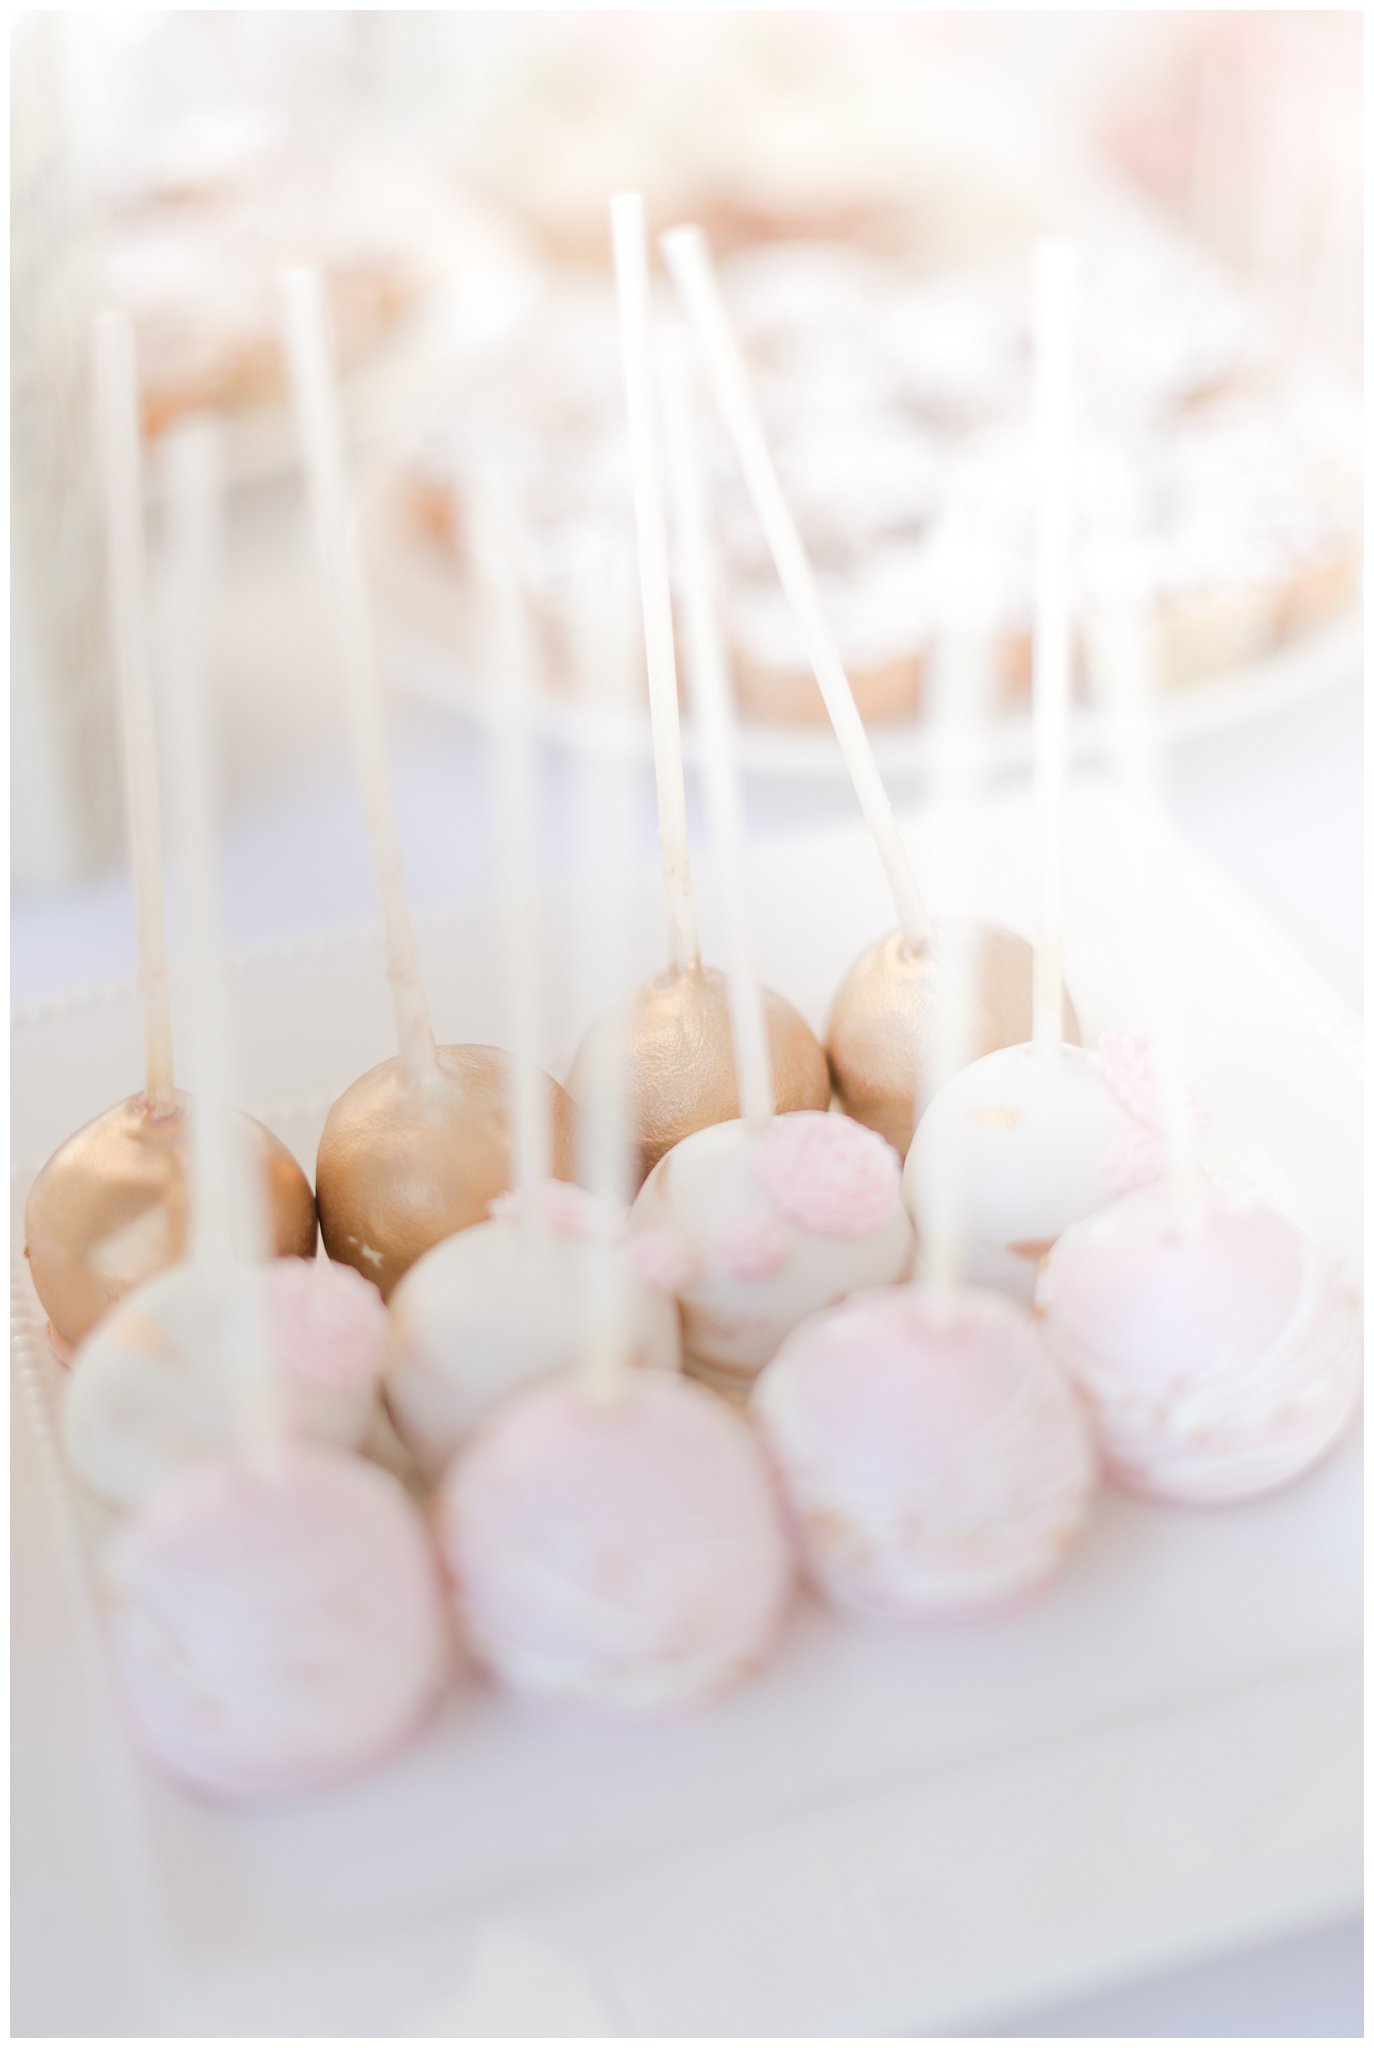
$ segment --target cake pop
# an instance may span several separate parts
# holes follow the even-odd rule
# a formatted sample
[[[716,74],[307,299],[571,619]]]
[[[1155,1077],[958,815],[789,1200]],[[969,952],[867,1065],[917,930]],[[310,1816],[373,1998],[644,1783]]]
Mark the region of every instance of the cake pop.
[[[1030,1305],[1039,1264],[1063,1230],[1123,1192],[1156,1178],[1163,1169],[1160,1110],[1148,1044],[1140,1034],[1113,1031],[1093,1051],[1063,1044],[1047,1058],[1032,1043],[1003,1048],[971,1063],[937,1091],[921,1117],[906,1163],[903,1185],[909,1208],[917,1212],[924,1184],[946,1171],[960,1171],[967,1205],[968,1278]]]
[[[642,197],[623,194],[612,201],[612,227],[620,312],[663,873],[669,924],[669,966],[594,1022],[575,1057],[568,1085],[576,1101],[584,1098],[589,1070],[602,1056],[605,1036],[614,1034],[624,1045],[640,1182],[673,1144],[702,1127],[738,1116],[724,978],[700,960],[688,846],[664,504],[654,405],[649,334],[649,282]],[[810,1028],[792,1006],[771,991],[766,995],[767,1021],[779,1100],[783,1108],[826,1108],[831,1094],[825,1055]]]
[[[1282,1487],[1315,1465],[1341,1439],[1359,1403],[1362,1346],[1356,1301],[1294,1221],[1259,1201],[1205,1187],[1197,1191],[1199,1215],[1182,1214],[1173,1185],[1161,1182],[1125,1195],[1065,1231],[1050,1253],[1036,1288],[1046,1341],[1087,1398],[1109,1476],[1130,1490],[1162,1500],[1200,1505],[1253,1498]]]
[[[520,1691],[582,1701],[624,1716],[655,1715],[703,1703],[742,1677],[768,1654],[781,1622],[792,1583],[791,1559],[777,1501],[753,1436],[739,1416],[671,1371],[635,1371],[636,1316],[630,1264],[610,1230],[594,1229],[584,1238],[576,1276],[577,1365],[510,1396],[493,1411],[455,1460],[439,1495],[438,1526],[465,1639],[498,1679]],[[592,1071],[578,1130],[578,1176],[611,1219],[624,1209],[632,1179],[633,1135],[623,1062],[611,1039]],[[623,756],[583,759],[579,829],[597,874],[621,871],[630,812]],[[625,949],[623,925],[598,902],[578,936],[578,975],[613,974]],[[625,696],[624,664],[608,680]]]
[[[912,1234],[900,1201],[899,1158],[880,1136],[842,1116],[812,1111],[776,1112],[763,1008],[753,965],[753,939],[743,881],[743,842],[731,710],[713,609],[713,589],[683,361],[665,362],[669,466],[677,517],[687,654],[703,738],[709,816],[728,918],[731,1025],[743,1117],[695,1132],[663,1156],[636,1199],[631,1222],[679,1250],[676,1283],[688,1368],[724,1389],[743,1391],[789,1329],[815,1310],[853,1291],[904,1277],[910,1265]]]
[[[661,245],[698,344],[785,592],[795,613],[821,694],[886,876],[898,917],[898,933],[867,951],[837,995],[826,1036],[832,1083],[841,1107],[905,1149],[910,1140],[922,1042],[948,977],[939,936],[914,877],[834,638],[820,603],[815,575],[778,479],[744,362],[719,293],[705,239],[696,227],[680,227],[663,236]],[[980,947],[965,950],[968,967],[977,973],[991,1044],[1011,1043],[1023,1034],[1029,986],[1030,950],[1010,933],[988,933]]]
[[[409,1736],[434,1705],[452,1667],[452,1648],[439,1574],[420,1519],[392,1475],[339,1451],[292,1443],[265,1469],[240,1457],[194,1466],[155,1492],[106,1553],[102,1570],[117,1678],[133,1727],[152,1760],[194,1791],[229,1804],[279,1802],[324,1788],[380,1761]]]
[[[915,1211],[925,1262],[922,1284],[863,1293],[806,1321],[790,1334],[757,1380],[750,1403],[785,1489],[810,1575],[835,1605],[877,1617],[904,1619],[985,1613],[1018,1598],[1049,1578],[1086,1519],[1094,1479],[1090,1435],[1071,1390],[1024,1309],[968,1284],[968,1162],[952,1144],[941,1156],[941,1171],[922,1180]],[[959,612],[974,594],[952,573],[971,562],[954,556],[932,703],[932,805],[948,837],[961,841],[971,828],[960,736],[965,736],[989,678],[993,642],[981,590],[978,616]],[[974,1009],[971,978],[957,956],[930,1050],[934,1076],[963,1073]]]
[[[781,1512],[746,1423],[710,1394],[673,1374],[627,1373],[611,1398],[599,1399],[584,1375],[563,1373],[517,1395],[491,1417],[453,1467],[440,1496],[439,1529],[465,1638],[478,1659],[514,1690],[587,1703],[622,1716],[658,1716],[705,1703],[763,1662],[778,1634],[790,1596],[792,1568]]]
[[[133,346],[128,318],[113,313],[100,316],[95,329],[96,415],[109,556],[112,632],[122,708],[126,802],[137,911],[139,977],[146,1073],[143,1091],[109,1109],[65,1140],[38,1173],[25,1204],[25,1251],[55,1352],[63,1361],[125,1293],[183,1256],[187,1228],[188,1128],[195,1116],[191,1100],[175,1088],[167,976],[156,737],[147,631],[142,488]],[[313,1257],[317,1238],[315,1201],[307,1179],[285,1146],[255,1119],[239,1117],[241,1140],[252,1149],[266,1197],[271,1243],[277,1253]]]
[[[1051,1576],[1087,1519],[1095,1473],[1090,1436],[1072,1393],[1026,1313],[993,1295],[963,1287],[942,1298],[920,1287],[863,1293],[805,1322],[791,1333],[755,1385],[750,1404],[783,1482],[809,1574],[835,1605],[879,1618],[905,1619],[983,1613],[1015,1601]]]
[[[176,1265],[131,1292],[115,1307],[77,1352],[63,1410],[63,1435],[72,1468],[96,1496],[115,1509],[131,1508],[191,1461],[222,1456],[234,1441],[236,1386],[215,1339],[216,1326],[233,1310],[198,1262]],[[345,1265],[288,1258],[269,1262],[258,1275],[238,1266],[228,1279],[230,1288],[261,1285],[268,1343],[280,1381],[285,1426],[292,1437],[352,1451],[363,1448],[375,1426],[387,1334],[387,1315],[376,1289]]]
[[[503,1052],[485,1045],[436,1045],[406,896],[387,767],[385,719],[377,679],[369,601],[349,510],[337,392],[330,364],[319,275],[299,268],[285,274],[290,366],[303,437],[315,530],[331,592],[337,651],[347,691],[382,906],[388,973],[395,1009],[400,1054],[366,1071],[331,1107],[320,1142],[316,1173],[322,1235],[328,1255],[357,1267],[388,1297],[405,1271],[433,1243],[484,1218],[491,1199],[511,1186],[511,1153],[505,1106],[509,1091],[509,1064]],[[556,1176],[570,1171],[571,1103],[557,1083],[546,1078]]]
[[[535,910],[532,856],[536,827],[528,725],[530,668],[527,621],[518,575],[515,510],[509,478],[488,472],[481,500],[486,671],[492,679],[499,713],[497,770],[498,870],[514,1092],[510,1119],[515,1145],[517,1189],[494,1204],[491,1217],[431,1248],[406,1275],[393,1296],[386,1397],[396,1428],[427,1478],[436,1479],[486,1411],[520,1386],[576,1364],[584,1345],[579,1312],[587,1263],[608,1239],[619,1246],[613,1255],[626,1264],[623,1211],[572,1185],[548,1180],[549,1127],[538,1061],[545,1006],[542,970],[545,942]],[[630,1363],[675,1368],[681,1355],[674,1301],[632,1269],[622,1276],[627,1291]]]

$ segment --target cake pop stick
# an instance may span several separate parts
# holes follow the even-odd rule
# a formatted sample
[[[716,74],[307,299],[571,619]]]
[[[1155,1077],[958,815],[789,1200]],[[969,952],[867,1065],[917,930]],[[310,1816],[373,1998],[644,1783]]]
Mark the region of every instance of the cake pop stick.
[[[543,960],[547,948],[536,910],[535,860],[537,816],[534,799],[531,733],[530,647],[518,575],[519,526],[509,480],[497,468],[483,475],[477,507],[486,629],[484,655],[497,707],[497,772],[495,780],[498,866],[511,1059],[511,1121],[520,1225],[533,1240],[544,1234],[546,1186],[551,1167],[551,1125],[547,1087],[539,1058],[544,1009]]]
[[[749,387],[748,374],[722,302],[702,230],[683,225],[660,238],[664,256],[698,340],[719,406],[730,432],[784,590],[794,610],[835,733],[885,872],[904,939],[914,951],[928,945],[933,926],[901,838],[821,602],[805,547],[784,496]]]
[[[912,1098],[929,1094],[927,1067],[932,1016],[949,978],[932,924],[907,857],[820,600],[807,554],[777,477],[739,347],[726,316],[704,237],[698,228],[681,227],[662,237],[662,246],[694,332],[782,584],[797,620],[834,730],[887,878],[900,928],[867,949],[851,967],[835,997],[826,1035],[831,1078],[841,1107],[905,1153],[913,1130]],[[1030,1019],[1030,952],[1023,939],[994,925],[977,925],[969,947],[977,962],[978,1043],[988,1048],[1025,1037]],[[1066,1003],[1065,1030],[1073,1037],[1077,1029]]]
[[[170,1008],[167,970],[157,747],[147,626],[146,561],[141,507],[143,501],[138,418],[128,399],[137,386],[132,327],[126,315],[109,313],[97,317],[94,335],[96,422],[109,563],[112,636],[122,711],[127,826],[133,872],[138,936],[138,974],[144,1038],[147,1104],[154,1116],[168,1116],[175,1106]]]
[[[1036,251],[1034,278],[1034,427],[1037,515],[1037,543],[1032,712],[1036,895],[1033,980],[1033,1042],[1044,1050],[1062,1045],[1062,893],[1064,788],[1071,659],[1071,554],[1074,501],[1074,452],[1072,410],[1072,365],[1077,287],[1076,257],[1069,244],[1045,241]]]
[[[789,1329],[809,1313],[853,1290],[904,1277],[910,1266],[911,1232],[900,1202],[899,1162],[883,1139],[844,1117],[806,1110],[775,1115],[747,904],[731,711],[712,600],[713,581],[685,360],[674,353],[663,360],[667,441],[691,684],[708,742],[707,775],[719,881],[729,909],[729,986],[744,1117],[698,1130],[665,1154],[636,1199],[632,1222],[679,1246],[679,1300],[688,1368],[725,1391],[740,1394]]]
[[[149,1279],[121,1300],[81,1348],[64,1408],[64,1433],[71,1466],[97,1497],[115,1509],[135,1508],[189,1465],[235,1455],[266,1482],[281,1474],[288,1436],[354,1448],[365,1440],[376,1416],[385,1316],[374,1290],[348,1269],[301,1258],[273,1259],[252,1123],[225,1107],[235,1091],[233,1044],[219,943],[215,854],[217,805],[207,686],[220,546],[218,445],[207,421],[174,428],[165,445],[169,537],[161,700],[173,841],[185,904],[188,1038],[200,1088],[191,1122],[190,1260]]]
[[[619,194],[611,200],[612,234],[626,394],[662,863],[668,918],[670,968],[681,974],[699,966],[699,949],[691,880],[668,562],[668,547],[651,363],[649,315],[650,289],[642,194]]]
[[[661,373],[684,611],[684,633],[703,743],[707,801],[716,861],[726,883],[723,901],[731,1027],[742,1120],[749,1129],[762,1132],[776,1112],[766,1024],[746,892],[741,884],[745,864],[744,829],[737,768],[734,720],[716,615],[716,576],[707,538],[698,455],[694,446],[687,362],[676,350],[662,354]]]
[[[526,715],[528,642],[517,571],[518,517],[507,478],[493,472],[484,479],[480,522],[487,678],[499,705],[498,851],[513,1045],[513,1121],[517,1170],[516,1200],[493,1205],[496,1213],[434,1246],[405,1275],[392,1298],[386,1398],[398,1431],[427,1479],[439,1479],[473,1431],[497,1404],[531,1383],[582,1366],[587,1307],[594,1308],[603,1337],[593,1366],[597,1396],[617,1393],[624,1363],[672,1369],[681,1357],[676,1310],[670,1296],[639,1274],[624,1245],[626,1174],[612,1143],[608,1162],[587,1154],[588,1118],[615,1112],[624,1081],[619,1061],[595,1075],[580,1127],[583,1170],[594,1193],[549,1183],[549,1130],[537,1052],[543,1014],[542,937],[534,907],[531,737]],[[599,681],[617,677],[617,664],[597,653]],[[594,817],[617,800],[615,792],[598,789]],[[613,923],[597,900],[598,921]]]
[[[668,971],[640,987],[627,1002],[596,1018],[579,1049],[569,1083],[575,1097],[583,1098],[592,1063],[617,1061],[627,1073],[638,1185],[668,1149],[695,1130],[735,1116],[739,1109],[725,983],[718,971],[700,964],[688,861],[663,491],[651,361],[648,274],[641,197],[624,194],[612,202],[612,231],[618,283],[654,743],[660,838],[669,911],[670,953]],[[777,1097],[783,1109],[824,1108],[830,1100],[830,1078],[823,1049],[803,1018],[776,993],[764,991],[765,1019]]]
[[[337,652],[352,720],[356,762],[369,820],[396,1021],[398,1055],[361,1076],[332,1106],[322,1135],[316,1170],[322,1234],[330,1257],[352,1264],[377,1284],[385,1299],[416,1258],[442,1239],[485,1218],[491,1200],[510,1186],[509,1067],[504,1055],[490,1046],[436,1046],[405,891],[388,774],[385,720],[376,668],[370,608],[349,504],[338,399],[327,342],[324,304],[318,272],[297,269],[285,273],[288,353],[302,433],[315,529],[329,589]],[[555,1172],[565,1174],[570,1165],[571,1103],[555,1082],[547,1080]]]
[[[25,1206],[25,1249],[56,1353],[65,1361],[127,1293],[180,1259],[185,1249],[188,1202],[187,1128],[191,1105],[173,1086],[162,893],[158,769],[147,631],[136,371],[130,322],[124,314],[107,313],[94,324],[97,431],[111,580],[111,620],[124,726],[129,833],[134,865],[146,1063],[144,1091],[100,1115],[64,1141],[35,1178]],[[257,1156],[257,1173],[265,1185],[276,1250],[313,1257],[318,1232],[314,1196],[296,1161],[265,1127],[243,1117],[240,1129]]]
[[[356,523],[350,508],[337,389],[330,358],[325,301],[319,272],[295,267],[284,274],[289,366],[303,443],[307,483],[317,547],[328,585],[335,642],[352,727],[356,765],[362,788],[381,903],[388,975],[394,1004],[399,1052],[407,1078],[422,1083],[435,1071],[435,1042],[406,892],[389,775],[386,721],[378,686],[371,609],[357,549]]]
[[[590,987],[623,985],[630,971],[624,916],[606,896],[634,866],[632,763],[622,750],[609,743],[583,752],[579,826],[595,882],[586,900],[595,907],[579,946],[581,972]],[[589,1042],[579,1105],[577,1152],[579,1181],[615,1214],[625,1213],[633,1191],[633,1137],[625,1079],[627,1040],[624,1012],[613,1012]],[[583,1368],[592,1399],[603,1406],[623,1392],[630,1359],[627,1267],[613,1242],[603,1236],[589,1241],[582,1288]],[[601,626],[589,627],[580,657],[602,677],[606,724],[625,716],[632,701],[633,675],[630,650],[619,630],[629,566],[612,555],[605,564],[606,602],[592,609]]]
[[[170,539],[165,710],[174,834],[186,905],[191,1041],[197,1057],[199,1092],[191,1142],[192,1192],[191,1253],[206,1294],[221,1310],[215,1336],[223,1369],[239,1391],[240,1427],[249,1461],[266,1470],[278,1469],[284,1440],[284,1421],[260,1278],[254,1268],[236,1271],[235,1238],[248,1261],[258,1262],[270,1252],[264,1203],[226,1108],[238,1090],[221,963],[215,867],[218,809],[208,697],[208,633],[222,550],[219,443],[208,420],[177,429],[166,450]]]
[[[930,699],[932,823],[951,873],[961,872],[971,854],[974,759],[991,681],[992,641],[990,622],[980,612],[977,541],[968,507],[961,502],[951,506],[943,538],[941,621],[933,654]],[[954,1148],[911,1206],[921,1252],[921,1272],[937,1304],[947,1303],[965,1273],[967,1223],[962,1154]],[[949,976],[944,998],[935,1008],[928,1086],[936,1093],[975,1057],[970,931],[966,923],[952,922],[942,937]]]

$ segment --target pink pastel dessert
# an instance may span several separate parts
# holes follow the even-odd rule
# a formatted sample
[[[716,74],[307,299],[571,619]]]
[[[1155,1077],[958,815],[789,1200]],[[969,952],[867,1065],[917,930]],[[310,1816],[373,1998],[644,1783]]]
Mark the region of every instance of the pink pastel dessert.
[[[661,1159],[635,1200],[631,1230],[653,1232],[666,1263],[676,1265],[675,1290],[682,1313],[684,1357],[690,1371],[724,1391],[743,1394],[788,1332],[808,1316],[854,1292],[904,1279],[910,1271],[913,1238],[902,1200],[900,1159],[877,1133],[837,1113],[800,1111],[776,1116],[760,1131],[739,1120],[706,1127],[677,1144]]]
[[[1075,1395],[1025,1312],[990,1292],[961,1289],[944,1296],[914,1286],[864,1293],[795,1329],[756,1383],[750,1405],[783,1483],[810,1576],[834,1605],[874,1617],[897,1619],[971,1615],[1003,1608],[1051,1577],[1086,1521],[1096,1481],[1090,1432]]]
[[[182,1783],[213,1798],[236,1803],[279,1801],[309,1793],[377,1763],[414,1731],[436,1701],[452,1667],[453,1644],[440,1575],[423,1524],[397,1481],[379,1468],[337,1451],[291,1444],[271,1471],[259,1472],[238,1458],[190,1468],[153,1496],[116,1538],[103,1561],[113,1647],[121,1689],[141,1743],[156,1762]]]
[[[920,1119],[906,1162],[903,1188],[915,1218],[949,1174],[956,1176],[968,1280],[1030,1304],[1039,1265],[1063,1230],[1120,1194],[1158,1178],[1163,1171],[1162,1111],[1147,1042],[1136,1033],[1108,1033],[1095,1051],[1065,1044],[1048,1050],[1024,1044],[1001,1048],[963,1068],[935,1094]]]
[[[227,1363],[221,1336],[228,1307],[215,1285],[194,1263],[172,1267],[124,1297],[78,1350],[65,1392],[63,1423],[68,1454],[75,1471],[100,1499],[114,1508],[131,1508],[192,1460],[221,1455],[232,1447],[244,1410],[242,1376]],[[388,1318],[376,1289],[351,1268],[322,1260],[288,1258],[259,1267],[235,1266],[223,1283],[235,1291],[260,1284],[265,1335],[272,1348],[287,1430],[295,1437],[352,1450],[363,1446],[377,1418]]]
[[[1203,1187],[1197,1227],[1184,1222],[1168,1185],[1158,1184],[1126,1195],[1064,1233],[1048,1258],[1036,1294],[1047,1342],[1088,1399],[1109,1474],[1132,1491],[1171,1502],[1206,1503],[1247,1499],[1282,1487],[1319,1461],[1344,1433],[1359,1403],[1362,1343],[1356,1300],[1294,1221],[1261,1202]]]
[[[789,1599],[794,1571],[781,1508],[752,1432],[728,1406],[672,1373],[633,1373],[610,1399],[597,1399],[582,1375],[567,1373],[515,1395],[495,1413],[457,1460],[440,1493],[440,1541],[452,1575],[462,1632],[478,1659],[504,1683],[521,1692],[583,1702],[626,1716],[655,1716],[694,1706],[722,1692],[760,1665],[774,1645]]]

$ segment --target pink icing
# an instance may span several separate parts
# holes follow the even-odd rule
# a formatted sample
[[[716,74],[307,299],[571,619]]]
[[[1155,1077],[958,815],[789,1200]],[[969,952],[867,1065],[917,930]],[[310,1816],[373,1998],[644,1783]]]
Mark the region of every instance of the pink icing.
[[[900,1162],[894,1149],[876,1133],[836,1113],[800,1111],[776,1117],[758,1144],[756,1166],[759,1181],[785,1217],[801,1228],[825,1237],[861,1238],[880,1227],[900,1202]]]
[[[631,1231],[627,1241],[630,1255],[642,1278],[650,1285],[667,1294],[678,1294],[696,1278],[699,1264],[694,1247],[684,1234],[668,1229],[647,1229]]]
[[[1104,1167],[1107,1183],[1115,1192],[1125,1193],[1161,1178],[1167,1161],[1162,1140],[1163,1106],[1149,1037],[1140,1032],[1118,1031],[1103,1035],[1098,1050],[1103,1078],[1112,1095],[1135,1123],[1116,1132],[1109,1144]],[[1195,1128],[1206,1128],[1207,1115],[1199,1105],[1190,1102],[1190,1114]]]
[[[327,1388],[363,1388],[380,1383],[388,1325],[387,1311],[374,1285],[349,1266],[323,1260],[307,1261],[292,1258],[275,1261],[265,1270],[272,1330],[284,1367],[296,1377]]]
[[[627,1212],[571,1182],[549,1179],[542,1184],[542,1199],[545,1215],[552,1229],[560,1235],[578,1238],[617,1237],[624,1229]],[[521,1220],[523,1209],[519,1190],[511,1189],[493,1198],[489,1205],[489,1215],[494,1220],[515,1224]]]
[[[777,1272],[786,1261],[789,1249],[788,1235],[775,1217],[765,1212],[756,1212],[735,1218],[721,1229],[716,1238],[716,1254],[724,1270],[734,1277],[744,1280],[765,1278]]]

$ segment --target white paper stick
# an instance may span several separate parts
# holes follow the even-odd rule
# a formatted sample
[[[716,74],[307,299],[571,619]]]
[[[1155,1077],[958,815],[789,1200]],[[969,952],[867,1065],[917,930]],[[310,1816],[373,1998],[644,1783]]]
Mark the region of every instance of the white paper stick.
[[[1142,583],[1135,571],[1140,559],[1118,497],[1108,487],[1098,493],[1093,525],[1111,536],[1100,544],[1101,569],[1095,581],[1097,595],[1087,621],[1086,639],[1095,693],[1102,704],[1114,771],[1123,793],[1129,867],[1130,921],[1144,990],[1143,1009],[1161,1106],[1168,1181],[1180,1214],[1191,1228],[1200,1216],[1195,1134],[1185,1080],[1176,977],[1158,885],[1158,860],[1150,845],[1164,819],[1158,760],[1155,657]]]
[[[545,1024],[544,957],[546,942],[538,910],[535,842],[538,822],[530,725],[532,651],[518,567],[522,529],[510,477],[491,466],[478,478],[477,503],[486,681],[496,712],[496,833],[511,1067],[510,1111],[521,1224],[528,1237],[538,1238],[546,1223],[546,1184],[551,1168],[551,1116],[541,1040]]]
[[[270,1234],[260,1170],[231,1107],[238,1091],[223,972],[215,875],[218,815],[208,669],[213,607],[222,557],[220,447],[215,428],[206,420],[176,428],[165,449],[169,523],[165,656],[161,693],[167,737],[175,847],[185,897],[191,1034],[197,1068],[197,1091],[191,1124],[192,1252],[204,1285],[219,1299],[225,1363],[241,1395],[240,1420],[244,1449],[256,1462],[269,1464],[281,1447],[284,1432],[261,1284],[261,1261],[270,1255]]]
[[[618,296],[659,822],[659,837],[667,908],[670,965],[681,973],[699,966],[699,945],[690,869],[664,496],[651,365],[650,286],[642,195],[622,194],[611,199],[612,240]]]
[[[717,620],[715,568],[708,533],[691,364],[679,348],[665,347],[659,358],[667,459],[690,685],[702,736],[706,796],[726,934],[725,955],[736,1078],[743,1119],[754,1130],[764,1129],[776,1111],[763,996],[757,970],[754,934],[745,881],[745,839],[732,700]]]
[[[1045,241],[1036,250],[1034,273],[1034,435],[1037,519],[1037,552],[1032,714],[1036,896],[1033,978],[1033,1042],[1040,1048],[1057,1048],[1062,1042],[1062,973],[1063,815],[1071,659],[1071,557],[1074,498],[1074,455],[1072,388],[1077,287],[1076,258],[1069,244]]]
[[[726,422],[781,583],[796,618],[824,703],[886,876],[901,931],[914,950],[928,945],[933,927],[905,849],[819,595],[809,559],[779,482],[749,383],[748,372],[721,297],[705,237],[699,227],[682,226],[662,236],[661,247],[699,345],[719,408]]]
[[[932,827],[948,873],[965,873],[972,859],[978,748],[992,681],[992,636],[985,589],[980,577],[980,534],[966,505],[952,506],[941,540],[940,614],[931,670],[930,709]],[[920,1093],[926,1099],[960,1071],[974,1055],[974,947],[971,921],[954,918],[942,927],[937,942],[944,971],[933,1016],[930,1060]],[[938,1297],[950,1296],[966,1270],[967,1220],[964,1147],[956,1132],[938,1171],[923,1178],[918,1226],[924,1280]]]
[[[386,721],[378,677],[372,617],[351,508],[337,387],[328,335],[326,310],[319,272],[304,267],[283,272],[287,351],[317,545],[328,586],[337,653],[344,680],[380,898],[389,979],[394,1003],[399,1054],[408,1079],[420,1082],[435,1071],[435,1041],[405,887],[390,781]]]
[[[156,734],[147,621],[147,587],[137,385],[132,329],[126,314],[110,312],[97,316],[93,336],[96,430],[105,519],[112,635],[121,702],[127,827],[135,894],[140,1001],[144,1042],[146,1099],[153,1115],[168,1115],[175,1101],[166,944]]]
[[[573,1006],[578,1014],[596,1014],[634,979],[624,888],[638,861],[636,764],[623,745],[623,728],[636,688],[636,651],[624,630],[633,586],[633,564],[611,548],[589,578],[589,603],[576,657],[585,677],[596,681],[597,699],[587,703],[588,744],[581,753],[577,795],[577,838],[585,856],[584,911],[579,921]],[[619,1213],[627,1208],[632,1194],[632,1126],[626,1085],[627,1047],[613,1011],[595,1033],[576,1130],[576,1179]],[[582,1349],[587,1382],[597,1400],[609,1403],[623,1390],[631,1364],[630,1317],[624,1251],[612,1236],[592,1235],[583,1264]]]

